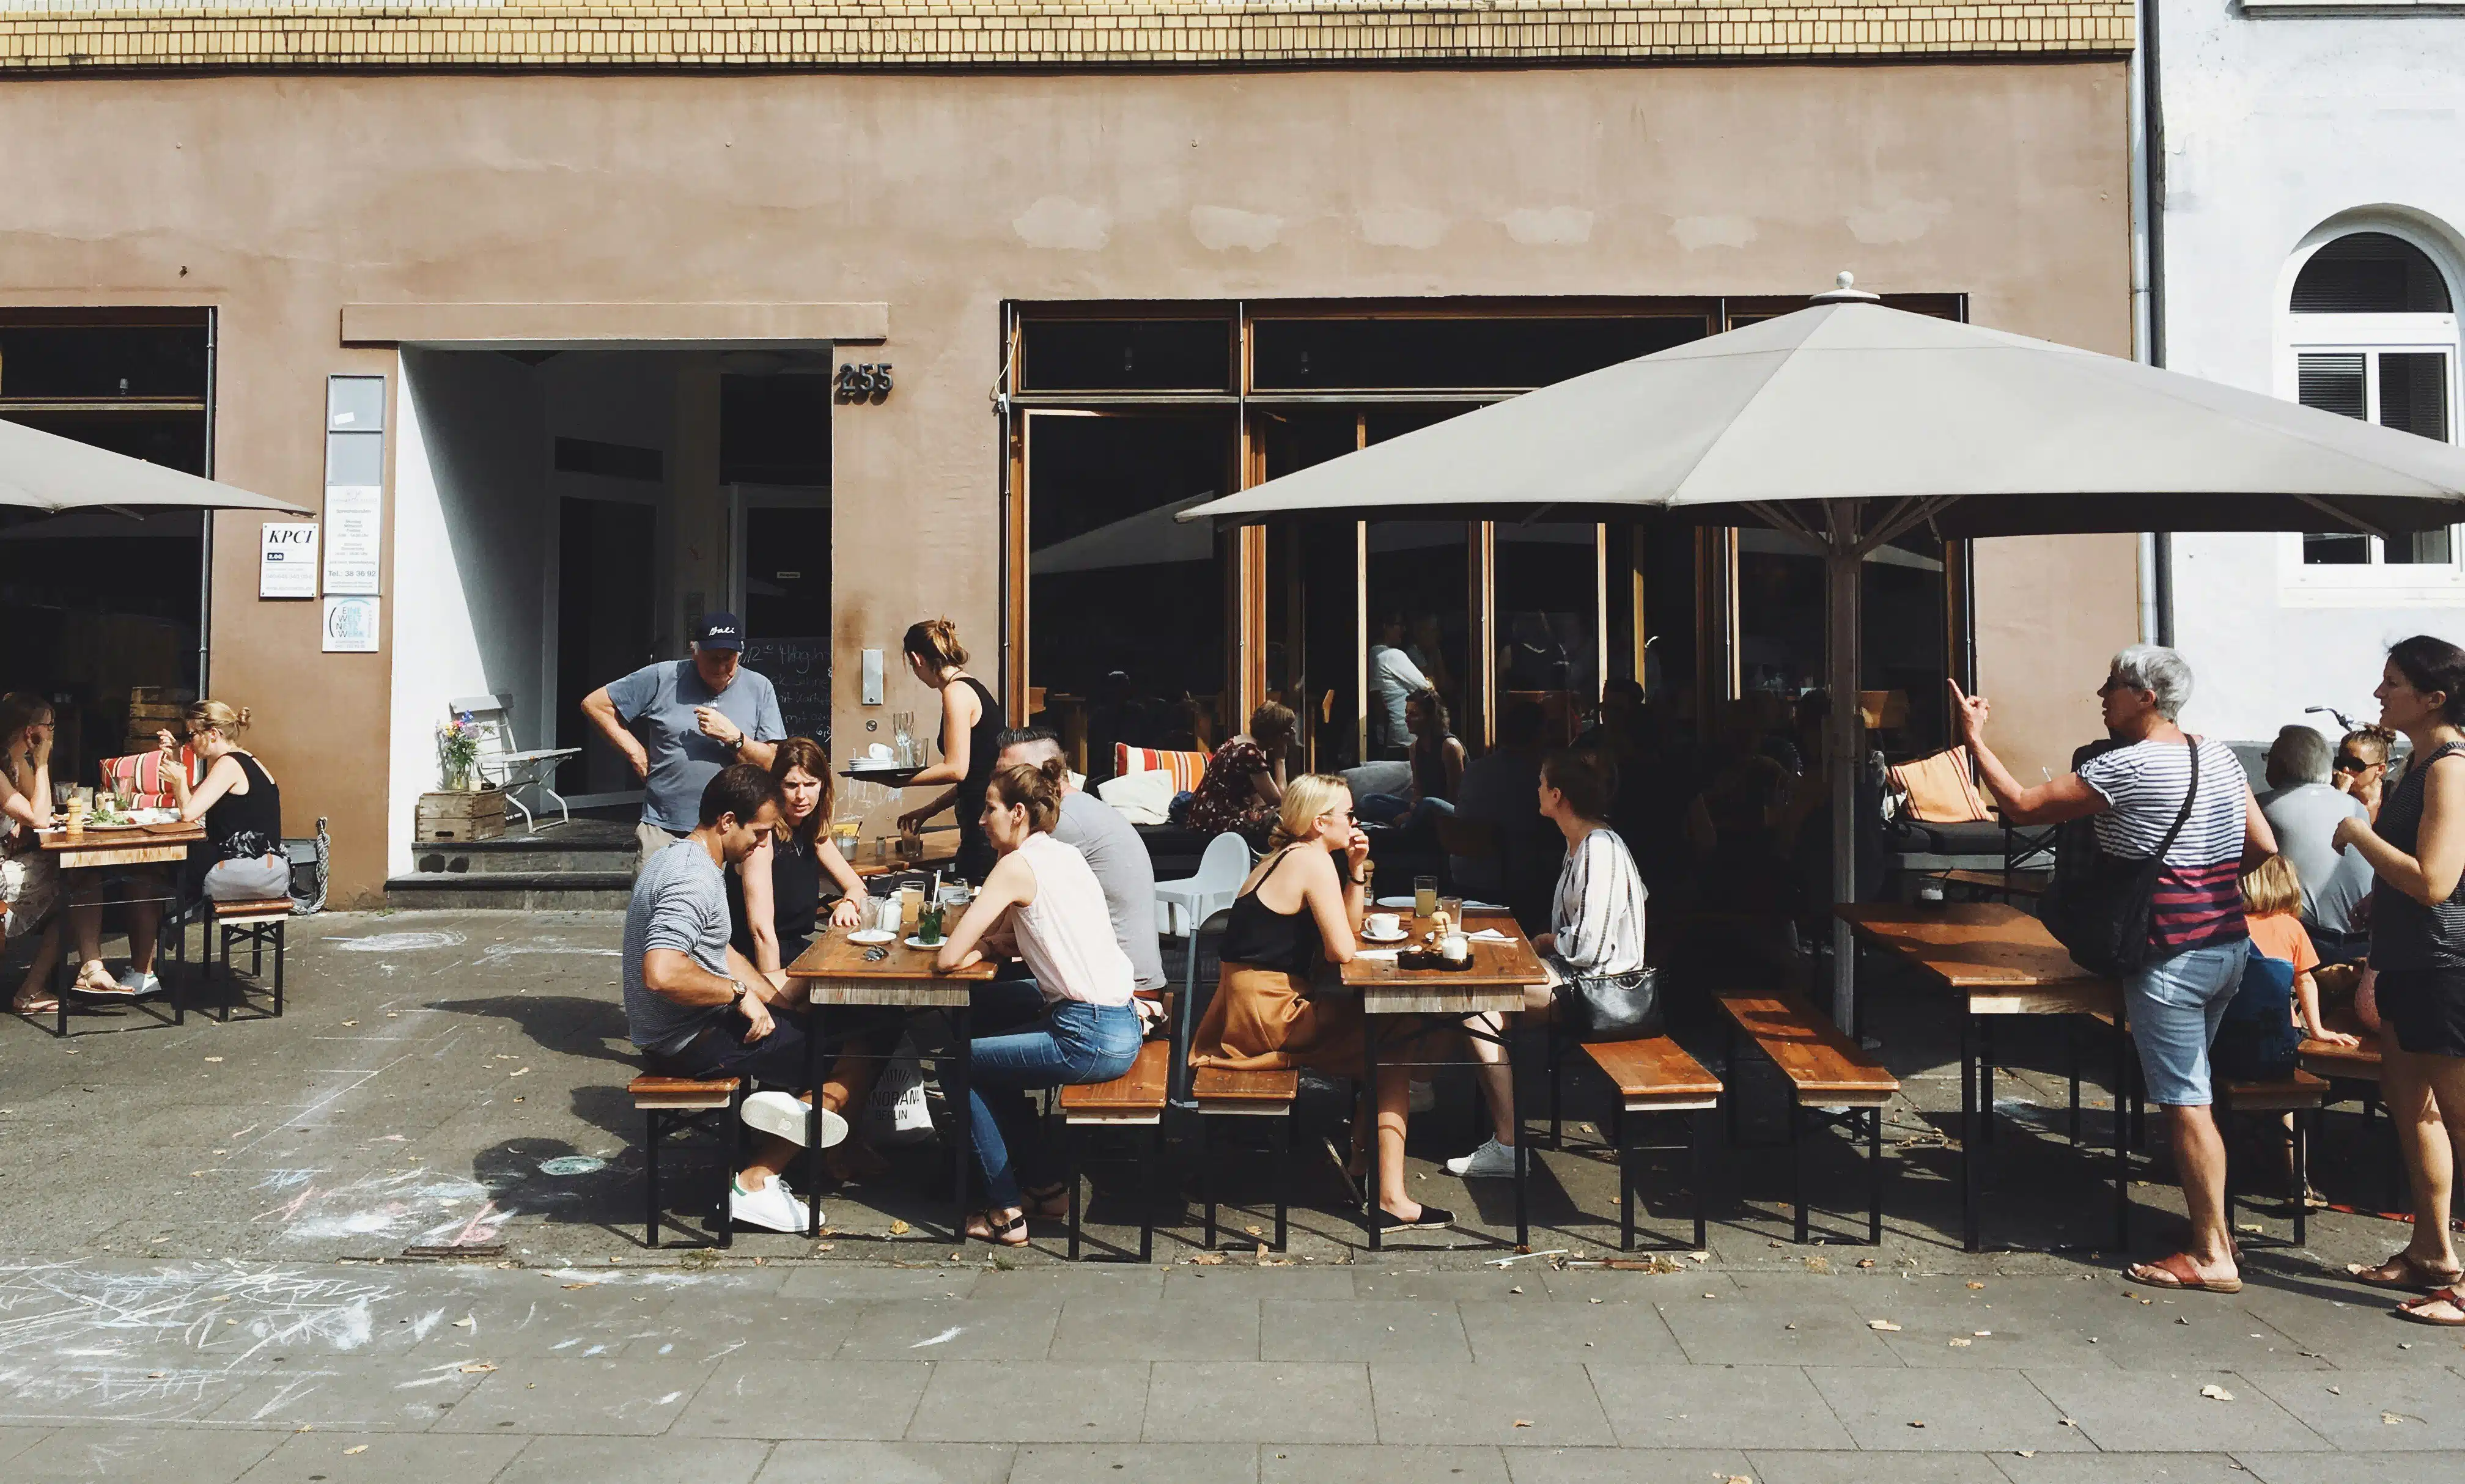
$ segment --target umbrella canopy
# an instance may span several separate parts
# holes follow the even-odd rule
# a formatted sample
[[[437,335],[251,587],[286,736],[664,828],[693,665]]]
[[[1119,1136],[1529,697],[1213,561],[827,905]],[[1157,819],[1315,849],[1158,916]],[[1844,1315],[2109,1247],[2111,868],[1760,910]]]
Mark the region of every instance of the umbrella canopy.
[[[81,508],[121,507],[244,508],[308,514],[302,507],[0,419],[0,505],[57,512]]]
[[[1180,519],[1244,524],[1274,515],[1410,511],[1415,518],[1612,519],[1654,508],[1710,523],[1765,525],[1799,538],[1826,559],[1828,686],[1834,698],[1854,697],[1859,687],[1860,565],[1869,554],[1921,524],[1946,538],[2163,529],[2415,531],[2465,521],[2465,450],[2266,396],[2076,348],[1861,302],[1844,274],[1841,293],[1817,297],[1817,306],[1592,372],[1353,453],[1184,512]],[[1855,895],[1854,768],[1831,766],[1834,899]],[[1854,1023],[1854,950],[1846,922],[1833,923],[1833,1014],[1844,1028]],[[1866,753],[1858,706],[1832,707],[1831,758],[1858,760]]]
[[[1573,520],[1639,506],[1686,512],[1709,522],[1793,524],[1772,507],[1810,501],[1917,502],[1943,537],[2175,529],[2231,530],[2352,529],[2377,534],[2433,528],[2465,516],[2465,450],[2250,391],[2059,344],[1867,303],[1829,303],[1607,367],[1314,466],[1184,513],[1233,522],[1282,514],[1407,505],[1432,516],[1527,515],[1543,504]]]

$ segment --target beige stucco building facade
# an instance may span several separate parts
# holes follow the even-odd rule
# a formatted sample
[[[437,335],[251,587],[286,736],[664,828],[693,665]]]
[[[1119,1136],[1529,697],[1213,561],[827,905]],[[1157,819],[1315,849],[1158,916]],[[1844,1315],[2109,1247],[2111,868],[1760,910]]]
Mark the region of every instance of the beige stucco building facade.
[[[1388,8],[1148,4],[315,11],[0,6],[0,308],[185,305],[213,310],[212,466],[216,477],[320,509],[328,478],[328,377],[386,378],[384,572],[373,652],[328,653],[319,603],[258,597],[258,515],[224,514],[211,532],[211,691],[255,711],[253,736],[295,813],[331,816],[336,904],[372,902],[409,856],[410,799],[434,780],[428,732],[455,697],[505,693],[529,742],[557,737],[557,505],[616,478],[565,443],[655,448],[655,571],[643,600],[653,648],[674,653],[687,614],[745,592],[742,482],[722,479],[718,383],[761,356],[896,365],[891,393],[830,409],[827,490],[829,572],[830,726],[842,741],[930,698],[894,666],[899,631],[917,617],[951,615],[992,675],[1044,686],[1004,644],[1024,612],[1006,335],[1014,304],[1218,305],[1432,302],[1721,304],[1801,299],[1846,267],[1885,294],[1944,297],[1977,322],[2122,355],[2130,352],[2126,5],[1745,10],[1644,5]],[[1980,543],[1968,573],[1978,676],[2030,763],[2056,761],[2091,733],[2101,656],[2136,635],[2134,543],[2121,536]],[[865,705],[855,679],[867,649],[893,654],[884,705]]]

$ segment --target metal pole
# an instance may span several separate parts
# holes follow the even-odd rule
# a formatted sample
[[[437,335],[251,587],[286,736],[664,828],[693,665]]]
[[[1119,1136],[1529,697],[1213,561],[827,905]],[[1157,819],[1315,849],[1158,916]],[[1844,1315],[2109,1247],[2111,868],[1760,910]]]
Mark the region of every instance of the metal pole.
[[[1859,655],[1861,633],[1861,561],[1854,548],[1854,518],[1832,523],[1825,562],[1828,600],[1826,684],[1831,698],[1828,765],[1832,787],[1832,902],[1849,902],[1856,899],[1856,786],[1866,749],[1859,698]],[[1854,947],[1848,922],[1829,912],[1832,953],[1832,1014],[1837,1027],[1854,1034]]]

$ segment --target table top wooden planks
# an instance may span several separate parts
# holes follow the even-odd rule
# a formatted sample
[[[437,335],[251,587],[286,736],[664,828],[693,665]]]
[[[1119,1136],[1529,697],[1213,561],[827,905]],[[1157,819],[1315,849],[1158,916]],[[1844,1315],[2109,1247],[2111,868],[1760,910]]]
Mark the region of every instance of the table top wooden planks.
[[[1371,1014],[1466,1014],[1488,1010],[1521,1010],[1523,986],[1546,983],[1547,973],[1531,944],[1510,914],[1466,913],[1466,927],[1473,932],[1493,928],[1508,936],[1508,941],[1471,941],[1473,966],[1467,970],[1405,969],[1393,959],[1357,957],[1342,966],[1342,982],[1362,996],[1365,1012]],[[1395,946],[1364,941],[1363,947],[1413,946],[1432,923],[1414,915],[1399,914],[1409,942]]]
[[[65,870],[172,863],[186,860],[189,846],[205,842],[207,835],[203,821],[100,829],[89,825],[81,833],[72,834],[61,827],[37,832],[40,848]]]
[[[971,985],[993,979],[998,963],[989,959],[966,968],[944,973],[934,968],[935,951],[908,947],[900,941],[873,945],[849,942],[849,930],[833,926],[823,931],[785,972],[790,980],[803,983],[811,1004],[886,1006],[927,1008],[966,1006]],[[871,961],[865,957],[871,946],[884,948],[885,957]]]
[[[1975,1014],[2118,1013],[2121,1005],[2120,986],[2079,967],[2038,919],[2004,902],[1953,904],[1843,903],[1834,910],[1859,938],[1906,961],[1946,987],[1965,994]]]

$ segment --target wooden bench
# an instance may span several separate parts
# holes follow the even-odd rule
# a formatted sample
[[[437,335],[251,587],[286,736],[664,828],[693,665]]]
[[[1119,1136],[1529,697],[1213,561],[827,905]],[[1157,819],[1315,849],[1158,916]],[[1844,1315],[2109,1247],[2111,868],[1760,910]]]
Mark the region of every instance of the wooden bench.
[[[1105,1082],[1065,1085],[1058,1093],[1067,1146],[1069,1259],[1079,1261],[1081,1241],[1080,1198],[1080,1131],[1090,1127],[1144,1127],[1151,1132],[1142,1143],[1141,1176],[1151,1171],[1167,1094],[1172,1054],[1169,1038],[1144,1041],[1131,1068],[1121,1076]],[[1150,1182],[1142,1177],[1139,1263],[1152,1260],[1153,1211]]]
[[[264,948],[272,946],[275,963],[272,1018],[280,1018],[283,1012],[287,925],[294,904],[288,896],[250,900],[220,900],[209,897],[202,901],[211,938],[210,951],[218,953],[225,980],[233,979],[231,957],[233,942],[246,942],[251,954],[250,978],[262,976]],[[226,1005],[219,1018],[228,1023],[232,1009]]]
[[[723,1249],[732,1245],[732,1221],[728,1208],[729,1190],[744,1145],[741,1112],[743,1081],[733,1077],[700,1079],[645,1074],[633,1077],[627,1088],[635,1109],[647,1116],[645,1247],[656,1249],[663,1213],[659,1196],[658,1162],[661,1145],[671,1134],[693,1129],[714,1135],[732,1156],[722,1173],[714,1215],[717,1246]],[[714,1116],[725,1121],[714,1127]]]
[[[1275,1162],[1275,1232],[1272,1249],[1282,1252],[1287,1245],[1291,1139],[1290,1119],[1298,1096],[1299,1074],[1294,1070],[1237,1071],[1215,1067],[1191,1068],[1190,1096],[1198,1117],[1198,1157],[1205,1207],[1205,1251],[1212,1251],[1216,1247],[1218,1208],[1211,1163],[1207,1151],[1207,1119],[1213,1117],[1267,1118],[1273,1120],[1272,1151]]]
[[[1619,1163],[1621,1251],[1634,1249],[1634,1156],[1646,1147],[1629,1141],[1630,1118],[1640,1115],[1691,1113],[1688,1145],[1692,1159],[1690,1184],[1694,1199],[1694,1248],[1706,1246],[1705,1113],[1719,1106],[1723,1084],[1672,1038],[1663,1035],[1621,1041],[1582,1043],[1583,1052],[1617,1090],[1613,1140]]]
[[[2298,1067],[2288,1078],[2260,1081],[2220,1079],[2216,1088],[2218,1106],[2229,1118],[2291,1114],[2294,1245],[2306,1244],[2309,1182],[2307,1172],[2307,1115],[2314,1115],[2323,1106],[2329,1092],[2329,1081]],[[2230,1223],[2235,1203],[2235,1185],[2230,1159],[2224,1195]]]
[[[1791,1198],[1794,1208],[1794,1241],[1809,1241],[1809,1209],[1803,1192],[1803,1125],[1811,1118],[1867,1138],[1870,1171],[1869,1243],[1880,1243],[1882,1196],[1881,1123],[1883,1108],[1899,1090],[1899,1082],[1802,997],[1784,993],[1731,992],[1717,997],[1728,1018],[1732,1069],[1738,1034],[1748,1036],[1792,1084],[1789,1142],[1792,1156]],[[1737,1104],[1732,1096],[1729,1109],[1734,1126]]]

